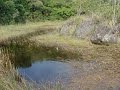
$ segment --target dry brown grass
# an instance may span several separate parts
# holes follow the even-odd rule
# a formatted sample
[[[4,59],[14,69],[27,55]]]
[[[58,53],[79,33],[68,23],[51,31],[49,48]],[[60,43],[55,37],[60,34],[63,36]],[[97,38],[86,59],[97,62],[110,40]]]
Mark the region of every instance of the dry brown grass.
[[[86,40],[81,40],[71,37],[66,37],[58,35],[60,34],[55,34],[55,33],[53,34],[47,34],[34,37],[31,38],[31,40],[35,41],[38,45],[41,44],[46,45],[44,46],[54,47],[58,47],[56,48],[66,50],[70,52],[74,52],[82,54],[83,59],[86,60],[94,60],[103,58],[104,59],[113,59],[111,60],[119,59],[120,57],[120,45],[118,44],[106,46],[104,45],[95,45]]]
[[[58,28],[61,24],[61,22],[55,22],[57,21],[53,22],[48,21],[46,22],[42,22],[32,23],[20,24],[16,25],[12,25],[0,26],[0,40],[3,40],[10,37],[13,37],[25,34],[33,32],[37,30],[45,29],[46,30],[50,28]]]

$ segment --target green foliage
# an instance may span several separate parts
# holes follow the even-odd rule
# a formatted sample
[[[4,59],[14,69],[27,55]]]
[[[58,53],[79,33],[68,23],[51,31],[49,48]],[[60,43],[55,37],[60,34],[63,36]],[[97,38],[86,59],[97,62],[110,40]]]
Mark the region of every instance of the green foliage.
[[[75,15],[76,12],[71,8],[62,7],[60,8],[53,8],[53,10],[51,14],[51,16],[55,16],[50,18],[57,19],[66,19],[71,16]]]
[[[31,1],[30,5],[31,11],[30,9],[30,14],[29,16],[31,20],[35,20],[36,17],[38,21],[39,20],[49,20],[62,19],[66,19],[70,17],[71,16],[75,15],[76,11],[75,13],[75,8],[71,6],[74,6],[74,3],[72,1],[68,0],[69,1],[65,0],[60,0],[62,1],[54,0],[40,0],[42,1],[38,0],[34,0],[36,1]]]
[[[0,23],[3,24],[11,24],[9,23],[13,20],[15,12],[16,12],[15,5],[13,1],[7,1],[1,0],[0,3]]]
[[[58,19],[58,20],[62,19],[66,19],[76,14],[76,9],[72,6],[75,6],[75,2],[74,4],[73,0],[0,0],[0,15],[1,19],[0,20],[0,24],[4,24],[19,23],[24,23],[27,21],[25,20],[32,21],[49,20],[54,20]]]
[[[18,12],[18,13],[15,18],[14,18],[16,23],[22,22],[20,23],[25,23],[26,18],[25,17],[25,10],[24,6],[20,4],[16,4],[16,8]]]
[[[4,24],[19,23],[24,23],[27,21],[25,20],[34,22],[32,21],[55,20],[64,20],[70,17],[75,15],[76,13],[81,14],[87,14],[87,15],[91,14],[95,14],[104,18],[104,19],[111,20],[112,20],[113,16],[115,20],[115,17],[117,21],[115,22],[120,22],[120,1],[118,0],[116,0],[116,4],[115,5],[114,0],[0,0],[0,24]],[[77,9],[80,8],[79,10]]]

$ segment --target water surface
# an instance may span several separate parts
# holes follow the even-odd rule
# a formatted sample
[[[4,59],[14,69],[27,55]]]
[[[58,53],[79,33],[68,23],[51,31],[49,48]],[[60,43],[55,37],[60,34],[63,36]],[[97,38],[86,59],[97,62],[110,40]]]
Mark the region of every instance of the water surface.
[[[57,82],[64,84],[64,85],[70,81],[68,80],[70,80],[73,73],[72,67],[68,64],[64,62],[49,60],[42,60],[44,61],[38,60],[40,61],[36,60],[38,61],[33,63],[32,64],[30,67],[26,67],[22,68],[23,67],[18,68],[18,71],[22,76],[23,77],[28,80],[31,81],[35,81],[37,83],[46,83],[50,82],[54,84],[59,83]]]

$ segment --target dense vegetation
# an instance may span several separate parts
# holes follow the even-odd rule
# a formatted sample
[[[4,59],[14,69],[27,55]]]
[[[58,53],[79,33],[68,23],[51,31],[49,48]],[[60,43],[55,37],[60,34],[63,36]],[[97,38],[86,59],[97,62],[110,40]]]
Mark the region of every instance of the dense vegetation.
[[[21,22],[24,23],[27,21],[25,20],[32,21],[49,20],[55,20],[66,19],[76,14],[75,3],[73,0],[0,0],[0,24],[6,24],[17,23]]]
[[[35,21],[52,20],[64,20],[68,18],[77,14],[77,13],[81,15],[82,14],[94,14],[99,16],[102,17],[102,20],[106,19],[109,20],[113,20],[113,18],[115,22],[120,22],[120,4],[119,0],[0,0],[0,24],[2,24],[25,23],[27,21]]]

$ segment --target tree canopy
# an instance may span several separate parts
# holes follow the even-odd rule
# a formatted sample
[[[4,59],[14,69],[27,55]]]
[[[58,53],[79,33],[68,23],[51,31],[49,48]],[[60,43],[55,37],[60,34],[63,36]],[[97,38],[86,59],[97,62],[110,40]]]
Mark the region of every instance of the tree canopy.
[[[27,21],[25,20],[32,21],[49,20],[60,20],[70,18],[68,17],[72,16],[76,14],[76,10],[75,6],[74,8],[75,4],[73,0],[0,0],[0,24],[4,24],[19,23],[24,23]]]

